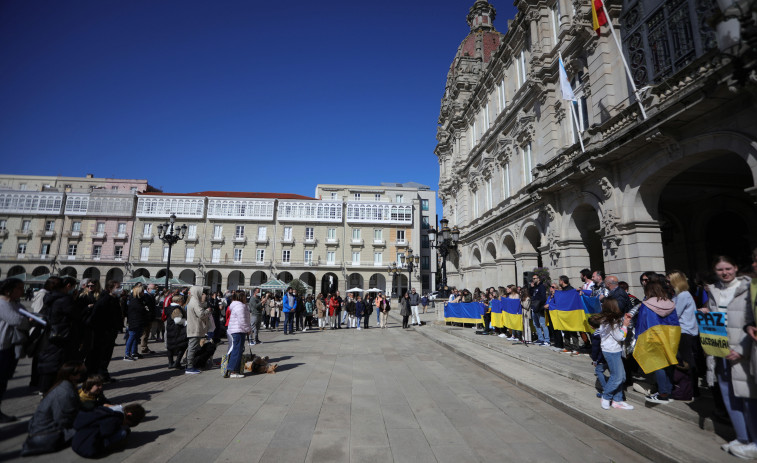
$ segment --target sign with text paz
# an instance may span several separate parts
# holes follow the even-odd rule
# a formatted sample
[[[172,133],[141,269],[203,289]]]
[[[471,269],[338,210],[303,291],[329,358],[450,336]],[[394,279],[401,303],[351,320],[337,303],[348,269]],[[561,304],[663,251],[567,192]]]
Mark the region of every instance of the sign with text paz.
[[[718,357],[726,357],[730,352],[727,333],[727,314],[724,312],[713,312],[707,313],[697,312],[696,316],[699,330],[700,340],[703,349],[706,354]]]

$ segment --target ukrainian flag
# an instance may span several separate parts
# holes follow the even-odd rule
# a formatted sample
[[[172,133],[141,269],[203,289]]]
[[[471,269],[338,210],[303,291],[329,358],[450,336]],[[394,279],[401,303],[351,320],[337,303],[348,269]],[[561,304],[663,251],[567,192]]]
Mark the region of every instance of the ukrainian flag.
[[[485,309],[483,304],[479,302],[474,302],[470,303],[446,303],[444,310],[445,321],[448,322],[464,323],[475,324],[482,323],[482,318]]]
[[[554,329],[566,331],[586,332],[593,333],[593,329],[588,323],[588,318],[589,312],[594,305],[592,301],[588,301],[590,304],[585,303],[583,299],[596,299],[594,298],[587,298],[574,290],[569,290],[565,291],[555,291],[554,296],[551,300],[549,306],[549,313]]]
[[[661,317],[642,303],[638,313],[635,328],[637,339],[633,354],[638,363],[646,374],[678,363],[676,356],[680,339],[681,331],[677,314],[674,309],[667,317]]]
[[[500,301],[499,302],[502,308],[503,325],[508,328],[513,330],[522,331],[523,327],[522,309],[520,299],[515,299],[507,298]]]
[[[501,328],[504,326],[502,305],[500,300],[494,299],[490,302],[491,310],[491,326],[494,328]]]

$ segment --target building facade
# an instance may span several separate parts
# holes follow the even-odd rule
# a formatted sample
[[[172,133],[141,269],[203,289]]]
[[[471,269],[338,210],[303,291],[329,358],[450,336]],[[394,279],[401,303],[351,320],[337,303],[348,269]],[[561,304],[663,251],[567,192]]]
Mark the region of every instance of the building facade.
[[[726,253],[744,262],[757,244],[757,213],[755,206],[757,171],[757,134],[753,56],[729,57],[718,52],[715,33],[706,22],[718,9],[711,0],[674,1],[647,0],[605,1],[609,17],[619,35],[639,94],[634,94],[627,79],[620,53],[606,25],[596,34],[592,27],[590,2],[558,0],[516,2],[517,14],[509,21],[506,34],[494,29],[495,8],[484,0],[475,1],[466,18],[471,30],[460,46],[450,68],[441,105],[436,150],[440,171],[439,193],[445,217],[462,230],[460,243],[447,265],[450,285],[471,288],[521,283],[524,272],[547,266],[553,278],[565,274],[577,281],[581,268],[601,269],[628,282],[638,295],[640,273],[649,270],[681,269],[691,276],[708,270],[712,256]],[[560,55],[576,101],[563,100],[559,76]]]
[[[403,291],[408,290],[408,274],[404,272],[388,282],[387,266],[411,251],[420,257],[413,276],[413,285],[428,292],[433,286],[435,269],[425,232],[435,220],[436,193],[425,186],[411,183],[375,186],[323,185],[316,186],[316,198],[290,194],[227,192],[167,193],[156,191],[144,181],[116,181],[118,188],[111,188],[111,179],[67,179],[56,183],[50,179],[0,176],[0,184],[8,190],[0,190],[0,276],[62,274],[83,278],[123,280],[139,276],[165,278],[170,248],[158,237],[158,225],[166,223],[172,213],[176,215],[176,226],[187,225],[186,237],[171,247],[169,277],[221,290],[260,285],[273,277],[288,282],[297,277],[317,291],[345,290],[351,288]]]

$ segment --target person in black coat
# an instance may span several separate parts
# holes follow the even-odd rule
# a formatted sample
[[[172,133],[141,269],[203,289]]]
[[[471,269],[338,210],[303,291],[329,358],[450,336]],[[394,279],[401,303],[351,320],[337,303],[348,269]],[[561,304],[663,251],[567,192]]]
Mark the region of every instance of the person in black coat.
[[[142,301],[146,309],[149,313],[145,318],[145,322],[143,325],[143,329],[140,340],[140,352],[143,354],[148,354],[153,352],[148,348],[148,343],[153,326],[157,332],[159,328],[157,325],[160,320],[161,312],[157,306],[156,294],[157,288],[155,284],[149,284],[146,291],[142,294]]]
[[[72,449],[80,456],[87,458],[96,458],[104,456],[121,446],[130,433],[130,428],[136,426],[145,417],[145,410],[141,405],[131,404],[122,407],[118,406],[109,407],[105,406],[98,407],[91,411],[83,411],[78,414],[73,424],[75,432],[72,442]]]
[[[146,308],[143,297],[143,292],[144,288],[142,284],[137,284],[132,290],[132,294],[129,300],[127,310],[128,337],[125,348],[124,360],[132,361],[142,357],[138,352],[138,344],[146,324],[150,321],[151,311]]]
[[[72,294],[76,289],[77,284],[75,279],[71,277],[50,277],[51,292],[45,295],[44,303],[41,315],[47,319],[48,323],[41,347],[37,355],[37,368],[40,389],[44,394],[52,387],[58,372],[62,365],[67,362],[77,362],[81,360],[79,350],[81,342],[78,330],[81,321]]]
[[[112,380],[108,371],[108,367],[111,360],[118,333],[123,327],[123,322],[119,300],[122,290],[120,283],[114,280],[110,280],[106,284],[104,291],[95,303],[90,323],[93,334],[93,348],[85,363],[89,374],[100,374],[106,382]]]
[[[183,296],[179,295],[173,297],[172,302],[167,309],[166,330],[166,343],[168,359],[168,369],[176,369],[180,368],[180,363],[188,346],[186,313],[181,306],[184,302]]]

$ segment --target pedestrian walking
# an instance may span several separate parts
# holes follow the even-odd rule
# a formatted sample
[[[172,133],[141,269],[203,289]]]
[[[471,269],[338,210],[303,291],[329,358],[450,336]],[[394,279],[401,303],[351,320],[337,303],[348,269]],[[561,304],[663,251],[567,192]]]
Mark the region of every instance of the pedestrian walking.
[[[411,311],[411,315],[413,318],[413,326],[421,326],[421,321],[419,315],[419,306],[421,303],[421,299],[420,295],[416,293],[416,288],[412,288],[411,292],[409,296],[408,301]]]

